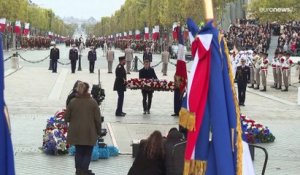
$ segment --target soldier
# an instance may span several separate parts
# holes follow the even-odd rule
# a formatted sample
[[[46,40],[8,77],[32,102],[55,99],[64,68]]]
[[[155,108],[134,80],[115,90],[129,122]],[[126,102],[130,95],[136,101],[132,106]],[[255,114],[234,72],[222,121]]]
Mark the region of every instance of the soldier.
[[[261,66],[261,77],[263,88],[261,91],[266,91],[267,80],[267,76],[268,68],[269,61],[267,57],[269,55],[266,53],[261,54],[263,55],[263,58]]]
[[[293,63],[293,62],[290,58],[290,53],[286,53],[286,57],[282,65],[282,75],[285,88],[285,89],[281,91],[288,91],[289,83],[290,69]]]
[[[241,65],[237,67],[236,76],[235,76],[238,86],[238,93],[239,105],[244,106],[245,106],[245,102],[247,82],[250,80],[250,69],[249,67],[245,65],[246,61],[245,58],[242,57],[241,60]]]
[[[279,60],[277,66],[277,79],[278,83],[277,88],[279,90],[281,90],[282,86],[282,67],[285,60],[285,56],[280,53],[279,56]]]
[[[72,49],[70,49],[69,54],[69,59],[71,62],[71,69],[72,73],[75,73],[77,60],[78,60],[78,52],[76,48],[76,45],[74,44],[72,44]]]
[[[291,60],[293,59],[290,59],[290,54],[291,53],[287,52],[287,62],[289,66],[288,73],[288,83],[290,87],[291,85],[291,71],[292,65],[295,63]]]
[[[52,73],[57,73],[57,62],[60,57],[59,49],[57,47],[56,49],[56,44],[54,44],[52,49],[50,51],[50,56],[52,67],[51,65],[52,69]]]
[[[124,67],[124,66],[126,63],[125,56],[121,56],[120,58],[119,56],[119,63],[115,71],[116,77],[114,84],[114,86],[113,90],[118,92],[118,99],[117,108],[115,114],[118,117],[123,117],[127,114],[123,112],[123,105],[124,97],[124,93],[126,90],[126,79],[127,79],[126,75],[126,71]]]
[[[260,66],[262,63],[262,58],[261,54],[263,53],[260,53],[260,54],[257,58],[254,71],[255,73],[256,83],[256,87],[253,89],[259,89],[260,83],[260,71],[261,67]]]
[[[108,73],[112,73],[112,67],[114,59],[114,51],[111,50],[111,46],[110,48],[109,46],[107,54],[108,69]]]
[[[255,75],[254,77],[255,73],[255,67],[257,56],[256,58],[257,54],[256,51],[253,51],[252,57],[249,58],[250,62],[249,60],[250,75],[250,82],[251,86],[247,86],[250,88],[254,88],[255,80]]]
[[[91,49],[88,53],[89,67],[89,69],[90,73],[94,73],[94,70],[95,62],[97,59],[97,54],[95,49],[92,45],[91,48]]]
[[[157,77],[153,68],[151,67],[150,66],[150,61],[146,59],[144,61],[144,68],[140,69],[139,72],[139,78],[142,79],[157,79]],[[153,95],[154,91],[150,89],[151,90],[145,89],[142,90],[143,100],[143,107],[144,113],[142,114],[150,114],[150,111],[152,100]]]
[[[129,43],[127,47],[125,50],[126,65],[127,74],[130,74],[131,64],[132,66],[133,54],[133,49],[131,49]]]
[[[274,88],[277,88],[278,81],[277,76],[277,67],[276,69],[278,62],[278,54],[279,56],[278,52],[276,52],[274,58],[272,60],[272,65],[271,63],[272,67],[273,77],[274,81],[274,85],[270,87]]]
[[[169,57],[170,55],[165,46],[163,53],[162,51],[162,61],[163,65],[162,66],[162,70],[163,76],[167,76],[167,72]]]
[[[149,60],[150,64],[152,61],[152,52],[151,54],[150,49],[151,48],[147,47],[145,52],[143,54],[143,62],[145,59]]]

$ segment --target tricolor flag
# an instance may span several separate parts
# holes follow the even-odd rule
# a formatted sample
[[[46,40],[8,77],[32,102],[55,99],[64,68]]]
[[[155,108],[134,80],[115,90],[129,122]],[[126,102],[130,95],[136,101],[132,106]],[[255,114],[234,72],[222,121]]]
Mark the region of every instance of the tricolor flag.
[[[0,32],[0,174],[3,175],[13,175],[15,174],[14,163],[14,158],[10,129],[10,123],[8,113],[4,103],[4,66],[2,40],[2,35]]]
[[[28,35],[30,31],[29,29],[30,25],[30,23],[25,23],[25,27],[23,33],[24,35]]]
[[[129,31],[129,39],[132,39],[132,31]]]
[[[149,29],[150,28],[146,27],[145,27],[144,31],[145,29],[145,34],[144,38],[145,40],[149,40]]]
[[[155,36],[155,40],[158,40],[160,38],[159,25],[156,25],[154,28]]]
[[[6,24],[6,19],[4,18],[0,18],[0,32],[3,32],[1,33],[5,32]]]
[[[15,23],[14,32],[17,34],[21,34],[21,22],[20,21],[16,21]]]
[[[199,33],[195,33],[198,29],[193,29],[189,30],[194,34],[194,39],[192,43],[192,54],[195,59],[188,77],[187,94],[184,99],[183,106],[180,112],[180,125],[188,129],[188,133],[185,156],[184,175],[196,174],[199,175],[242,175],[243,147],[239,108],[237,101],[230,64],[230,60],[227,47],[223,38],[219,35],[219,31],[213,26],[211,21],[202,28]]]
[[[137,30],[135,32],[135,38],[136,40],[140,40],[141,39],[140,32],[141,31]]]
[[[177,24],[175,21],[173,24],[172,31],[173,39],[176,40],[178,39],[178,35],[176,30],[177,26]]]
[[[48,33],[48,37],[52,38],[53,36],[53,32],[49,31]]]

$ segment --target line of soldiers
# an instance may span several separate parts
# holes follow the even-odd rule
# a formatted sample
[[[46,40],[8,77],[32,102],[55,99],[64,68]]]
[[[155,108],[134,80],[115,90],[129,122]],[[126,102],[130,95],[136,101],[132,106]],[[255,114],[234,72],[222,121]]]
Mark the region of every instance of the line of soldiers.
[[[49,49],[51,45],[51,38],[47,37],[38,36],[36,37],[32,37],[28,38],[26,37],[22,37],[21,41],[20,43],[22,48],[31,49],[35,49],[33,48],[39,49],[44,48]]]
[[[239,51],[236,55],[236,51],[231,50],[230,53],[233,70],[233,75],[235,75],[237,67],[241,64],[241,59],[246,59],[246,64],[250,69],[250,81],[247,83],[251,83],[250,84],[249,88],[251,88],[262,91],[267,91],[267,84],[268,66],[271,64],[268,58],[268,54],[263,52],[257,53],[251,50],[243,51]],[[274,85],[270,87],[283,91],[288,91],[288,89],[291,84],[291,69],[294,63],[290,58],[290,54],[286,52],[277,52],[272,60],[272,70],[274,81]],[[263,88],[261,90],[260,88],[262,84]],[[300,74],[299,78],[300,79]]]

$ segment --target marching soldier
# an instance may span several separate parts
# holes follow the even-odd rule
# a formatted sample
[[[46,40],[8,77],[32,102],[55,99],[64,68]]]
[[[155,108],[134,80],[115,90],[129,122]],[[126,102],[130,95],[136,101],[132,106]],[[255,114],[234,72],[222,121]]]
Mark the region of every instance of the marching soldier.
[[[75,73],[77,60],[78,60],[78,52],[76,48],[76,45],[74,44],[72,44],[72,49],[70,49],[69,54],[69,59],[71,62],[71,69],[72,73]]]
[[[131,64],[132,66],[133,54],[133,49],[131,49],[129,43],[127,47],[125,50],[126,65],[127,74],[130,74]]]
[[[169,57],[170,55],[165,46],[163,53],[162,51],[162,61],[163,65],[162,66],[162,70],[163,76],[167,76],[167,72]]]
[[[263,53],[263,58],[261,66],[261,76],[263,88],[261,91],[266,91],[267,79],[268,67],[269,61],[267,57],[268,55],[267,53]]]
[[[277,76],[277,67],[276,69],[278,62],[278,57],[279,55],[276,51],[274,58],[272,60],[272,65],[271,63],[272,67],[273,77],[274,81],[274,85],[270,87],[274,88],[277,88],[278,81]]]
[[[111,50],[111,47],[108,47],[107,57],[108,67],[108,73],[112,73],[112,67],[114,59],[114,51]]]
[[[261,69],[260,65],[262,64],[262,60],[261,53],[260,54],[257,58],[254,71],[255,72],[256,86],[254,89],[259,89],[260,83],[260,69]]]
[[[124,93],[126,90],[126,79],[127,79],[126,75],[126,71],[124,67],[124,66],[126,63],[125,56],[121,56],[123,57],[119,57],[119,63],[115,71],[116,77],[114,84],[114,86],[113,90],[118,92],[118,99],[117,108],[115,114],[118,117],[123,117],[127,114],[123,112],[123,105],[124,97]]]
[[[95,49],[92,45],[91,48],[91,49],[88,53],[89,67],[89,69],[90,73],[94,73],[94,70],[95,62],[97,59],[97,54]]]
[[[235,77],[238,85],[238,93],[239,105],[244,106],[245,106],[245,104],[246,90],[247,84],[250,79],[250,68],[245,64],[246,62],[245,58],[242,57],[241,60],[241,65],[237,67],[236,73]]]
[[[56,48],[56,44],[54,44],[52,49],[50,51],[50,58],[52,66],[51,65],[52,69],[52,73],[57,73],[57,62],[60,56],[59,50],[60,49]]]

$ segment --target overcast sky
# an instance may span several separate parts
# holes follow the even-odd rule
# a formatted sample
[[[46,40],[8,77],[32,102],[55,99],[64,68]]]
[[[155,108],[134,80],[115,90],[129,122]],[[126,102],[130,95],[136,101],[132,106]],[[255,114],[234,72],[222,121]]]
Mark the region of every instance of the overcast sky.
[[[106,16],[111,16],[117,10],[125,3],[125,0],[30,0],[34,3],[42,7],[49,8],[53,10],[55,14],[63,18],[64,17],[68,17],[72,16],[81,19],[88,19],[89,17],[93,17],[97,20],[100,20],[101,17]]]

